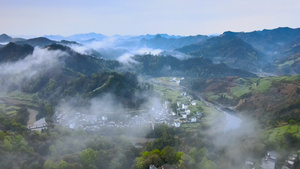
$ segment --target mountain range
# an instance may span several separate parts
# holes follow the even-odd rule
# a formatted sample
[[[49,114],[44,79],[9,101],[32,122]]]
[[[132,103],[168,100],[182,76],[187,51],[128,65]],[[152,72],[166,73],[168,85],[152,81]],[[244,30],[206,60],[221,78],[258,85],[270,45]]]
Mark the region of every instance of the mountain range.
[[[231,67],[236,68],[245,69],[249,71],[256,71],[262,67],[264,58],[265,56],[260,52],[254,48],[249,44],[245,42],[241,39],[235,36],[228,34],[224,34],[218,37],[214,37],[199,43],[187,46],[177,49],[178,51],[197,57],[206,58],[210,59],[215,63],[224,63]]]
[[[277,29],[248,32],[232,32],[228,31],[218,36],[207,36],[203,35],[191,36],[179,36],[163,34],[132,36],[123,36],[117,35],[109,37],[104,35],[95,33],[79,34],[66,37],[58,35],[50,35],[43,37],[29,39],[13,38],[5,34],[0,35],[0,41],[4,47],[7,42],[14,42],[15,44],[22,45],[26,44],[35,47],[35,46],[44,47],[53,44],[62,44],[74,48],[74,45],[81,53],[111,60],[116,59],[125,54],[133,55],[142,53],[131,52],[141,48],[156,49],[162,50],[162,55],[173,55],[179,59],[196,58],[203,58],[211,60],[215,64],[223,63],[234,69],[242,69],[251,72],[257,72],[284,75],[299,74],[299,47],[300,29],[284,28],[275,28]]]

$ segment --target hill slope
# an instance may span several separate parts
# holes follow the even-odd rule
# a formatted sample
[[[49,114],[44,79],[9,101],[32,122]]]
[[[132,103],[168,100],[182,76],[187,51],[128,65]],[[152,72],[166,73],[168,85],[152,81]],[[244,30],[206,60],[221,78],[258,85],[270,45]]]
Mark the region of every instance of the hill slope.
[[[29,45],[16,45],[16,44],[11,42],[5,46],[0,48],[0,63],[2,62],[6,62],[17,61],[17,60],[25,58],[27,55],[32,54],[33,50],[33,47]]]
[[[300,37],[300,28],[294,29],[286,27],[282,27],[274,29],[258,31],[243,33],[245,32],[229,32],[240,38],[246,42],[250,44],[255,48],[262,52],[267,56],[269,61],[273,61],[279,59],[280,59],[282,50],[283,47],[288,44]]]
[[[264,55],[245,42],[239,38],[231,34],[224,34],[218,37],[214,37],[200,43],[187,46],[177,49],[178,51],[192,55],[196,57],[199,57],[211,59],[215,63],[224,63],[233,68],[245,69],[249,71],[255,71],[261,68],[263,64]]]
[[[266,123],[265,119],[271,120],[272,124],[276,122],[276,120],[286,122],[292,119],[300,120],[300,99],[299,95],[300,91],[300,74],[295,76],[283,76],[259,78],[227,78],[206,80],[200,79],[185,79],[181,84],[197,92],[203,93],[203,97],[211,101],[220,103],[227,106],[233,106],[239,111],[260,120],[264,124]]]
[[[266,71],[271,72],[275,72],[276,74],[283,75],[289,75],[300,74],[300,38],[287,45],[285,45],[285,49],[282,53],[283,56],[279,59],[269,65],[265,68]]]
[[[20,45],[28,44],[27,45],[35,46],[44,47],[50,45],[54,43],[56,43],[56,41],[53,41],[43,37],[37,37],[39,38],[34,38],[26,40],[14,42],[17,44]]]
[[[170,56],[148,55],[137,55],[132,58],[139,63],[134,64],[134,71],[147,75],[156,76],[186,76],[191,77],[212,78],[230,76],[253,77],[257,76],[246,71],[241,70],[237,69],[233,69],[229,67],[224,64],[213,64],[209,59],[199,58],[193,58],[184,60],[180,60],[174,57]]]

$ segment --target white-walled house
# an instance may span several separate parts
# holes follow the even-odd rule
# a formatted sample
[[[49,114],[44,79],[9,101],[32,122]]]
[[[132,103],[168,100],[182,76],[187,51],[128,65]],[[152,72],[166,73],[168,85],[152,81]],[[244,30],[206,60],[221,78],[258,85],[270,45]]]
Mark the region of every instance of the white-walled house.
[[[108,119],[106,115],[103,115],[102,118],[103,121],[107,121]]]
[[[186,109],[188,110],[185,110],[185,113],[188,115],[190,115],[191,112],[190,109]]]
[[[182,109],[188,109],[188,105],[182,104]]]
[[[192,117],[191,120],[192,124],[193,123],[197,121],[196,117]]]
[[[180,107],[181,106],[181,102],[177,102],[177,107]]]
[[[180,123],[181,124],[179,121],[175,121],[177,122],[174,122],[174,126],[176,127],[180,127]]]
[[[181,116],[184,118],[187,118],[187,114],[185,112],[181,112]]]

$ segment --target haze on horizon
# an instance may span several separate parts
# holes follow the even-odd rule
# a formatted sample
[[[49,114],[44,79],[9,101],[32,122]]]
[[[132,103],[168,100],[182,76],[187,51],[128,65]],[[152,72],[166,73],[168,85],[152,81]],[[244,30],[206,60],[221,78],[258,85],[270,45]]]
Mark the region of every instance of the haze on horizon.
[[[164,33],[176,35],[194,35],[199,34],[208,35],[216,33],[222,34],[225,31],[250,31],[266,29],[271,29],[279,27],[289,27],[293,28],[300,27],[300,0],[266,0],[262,1],[256,0],[200,0],[154,0],[150,1],[132,0],[116,0],[112,1],[96,0],[90,0],[86,1],[80,0],[54,0],[50,1],[30,0],[19,1],[15,0],[0,0],[0,21],[1,25],[0,30],[0,34],[36,36],[51,35],[60,35],[67,36],[79,33],[95,32],[110,36],[115,34],[126,35],[155,34],[160,33]]]

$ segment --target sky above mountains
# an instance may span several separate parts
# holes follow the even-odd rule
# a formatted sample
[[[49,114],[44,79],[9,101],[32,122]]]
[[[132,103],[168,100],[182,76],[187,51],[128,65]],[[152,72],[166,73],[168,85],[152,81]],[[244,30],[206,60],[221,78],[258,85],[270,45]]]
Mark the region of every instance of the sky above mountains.
[[[131,35],[148,34],[165,33],[177,35],[189,35],[222,33],[227,30],[236,31],[248,31],[277,28],[278,27],[300,27],[300,0],[198,0],[53,0],[49,1],[39,0],[0,0],[0,33],[6,33],[10,35],[26,35],[30,36],[55,35],[59,34],[66,36],[79,33],[95,32],[110,35],[118,34],[123,35]]]

